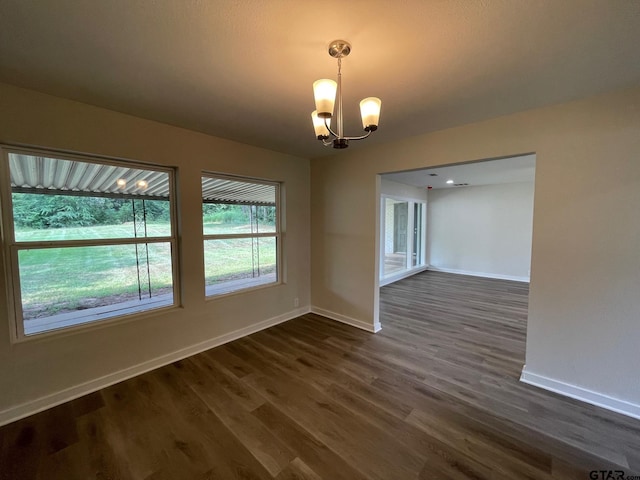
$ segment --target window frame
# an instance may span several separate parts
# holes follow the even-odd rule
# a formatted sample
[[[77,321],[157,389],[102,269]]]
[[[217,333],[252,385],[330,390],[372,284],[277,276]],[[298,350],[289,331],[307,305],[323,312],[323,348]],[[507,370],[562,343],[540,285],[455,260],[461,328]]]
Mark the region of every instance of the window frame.
[[[180,307],[179,247],[175,168],[144,162],[87,154],[71,153],[53,149],[23,147],[0,143],[0,236],[5,267],[4,275],[7,288],[7,305],[10,328],[10,343],[20,343],[48,337],[75,333],[81,330],[103,327],[110,324],[130,321]],[[9,155],[12,153],[88,163],[157,171],[168,174],[171,234],[167,237],[143,237],[55,240],[15,241],[15,236]],[[25,250],[39,250],[51,248],[157,244],[169,243],[171,252],[171,267],[173,300],[172,304],[129,313],[119,314],[100,319],[52,329],[31,334],[25,334],[21,292],[19,262],[19,252]]]
[[[204,281],[204,289],[205,301],[209,301],[228,296],[244,293],[255,290],[277,286],[283,284],[283,267],[282,269],[283,257],[282,213],[281,208],[282,182],[252,177],[207,171],[201,171],[201,185],[203,177],[209,178],[274,186],[275,190],[275,232],[255,233],[217,234],[204,234],[204,221],[202,230],[203,238],[203,264],[205,276]],[[267,283],[250,286],[231,291],[207,294],[206,271],[206,265],[205,242],[209,240],[252,239],[259,239],[262,238],[274,238],[276,243],[276,281]],[[205,204],[202,191],[201,190],[201,201],[203,207]]]
[[[427,222],[427,201],[420,199],[389,194],[380,194],[380,229],[379,233],[380,237],[378,257],[379,255],[379,269],[378,280],[381,287],[394,282],[400,279],[428,268],[428,264],[426,256]],[[407,239],[405,265],[402,270],[385,274],[385,238],[387,225],[385,212],[387,199],[403,203],[407,203]],[[420,219],[422,225],[418,249],[422,262],[412,266],[412,258],[414,247],[414,231],[415,227],[413,210],[417,204],[422,204]]]

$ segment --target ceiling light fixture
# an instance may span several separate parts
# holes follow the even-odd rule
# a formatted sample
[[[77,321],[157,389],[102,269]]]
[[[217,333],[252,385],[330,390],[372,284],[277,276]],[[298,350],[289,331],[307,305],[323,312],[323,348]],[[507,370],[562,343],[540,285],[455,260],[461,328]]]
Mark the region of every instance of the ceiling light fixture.
[[[317,139],[322,141],[325,146],[333,145],[334,148],[342,149],[347,148],[349,140],[360,140],[366,138],[378,128],[381,105],[381,100],[376,97],[367,97],[360,102],[360,106],[363,128],[367,133],[361,136],[349,137],[344,135],[343,122],[341,71],[342,58],[348,56],[351,50],[351,45],[343,40],[335,40],[328,46],[328,54],[338,60],[338,74],[337,83],[329,79],[316,80],[313,85],[316,109],[311,115]],[[337,107],[335,125],[335,131],[330,127],[337,95]],[[327,141],[331,136],[336,137],[331,141]]]
[[[454,182],[454,181],[450,179],[445,182],[448,184],[453,184]]]

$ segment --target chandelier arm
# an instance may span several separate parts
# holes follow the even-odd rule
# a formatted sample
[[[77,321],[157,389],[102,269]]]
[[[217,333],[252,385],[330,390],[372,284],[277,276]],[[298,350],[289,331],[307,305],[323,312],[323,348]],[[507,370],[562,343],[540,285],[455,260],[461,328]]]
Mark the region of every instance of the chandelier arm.
[[[366,138],[371,135],[372,131],[369,131],[364,135],[356,137],[343,137],[344,139],[349,140],[361,140]]]
[[[339,139],[352,140],[361,140],[366,138],[371,135],[372,131],[368,131],[365,135],[354,137],[340,137],[337,133],[332,130],[328,123],[327,118],[324,118],[324,122],[325,126],[329,132],[330,134]],[[332,144],[331,142],[327,143],[323,140],[324,145],[328,145]]]
[[[328,123],[326,116],[324,119],[325,128],[326,127],[330,134],[337,138],[341,138],[340,137],[337,133],[333,131]]]

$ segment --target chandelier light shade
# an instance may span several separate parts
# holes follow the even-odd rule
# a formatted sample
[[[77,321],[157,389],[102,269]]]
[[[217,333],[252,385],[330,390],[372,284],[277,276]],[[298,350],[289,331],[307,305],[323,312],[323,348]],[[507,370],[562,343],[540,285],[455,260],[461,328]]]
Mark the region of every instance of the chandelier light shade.
[[[377,130],[381,107],[381,99],[374,97],[369,97],[364,99],[360,103],[360,107],[363,126],[364,130],[368,132]]]
[[[328,128],[331,122],[331,118],[327,118],[327,125],[325,125],[325,119],[319,117],[317,110],[311,114],[315,132],[318,139],[321,140],[325,140],[329,138],[330,134]]]
[[[341,70],[342,58],[348,56],[351,50],[351,45],[343,40],[334,40],[328,47],[329,55],[338,60],[338,75],[337,82],[329,79],[319,79],[313,85],[316,109],[311,115],[316,137],[326,146],[332,146],[339,149],[347,148],[350,140],[360,140],[366,138],[378,128],[381,108],[381,100],[376,97],[367,97],[360,102],[360,108],[363,127],[367,134],[360,136],[344,136],[342,101],[342,75]],[[335,109],[335,130],[331,128],[331,120],[334,116]],[[333,141],[329,140],[333,136]]]
[[[335,81],[328,79],[321,79],[314,82],[313,86],[317,115],[321,118],[331,118],[332,114],[333,114],[337,88],[337,84]]]

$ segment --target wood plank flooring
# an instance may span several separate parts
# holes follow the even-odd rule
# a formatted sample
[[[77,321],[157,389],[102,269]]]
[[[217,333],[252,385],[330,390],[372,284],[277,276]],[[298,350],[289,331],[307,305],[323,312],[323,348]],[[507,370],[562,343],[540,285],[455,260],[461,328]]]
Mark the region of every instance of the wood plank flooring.
[[[520,383],[518,379],[524,362],[527,284],[430,272],[425,272],[381,289],[381,332],[374,335],[311,314],[189,358],[0,428],[0,479],[147,479],[276,479],[280,480],[449,479],[589,479],[589,470],[620,470],[631,476],[640,471],[640,422]]]

